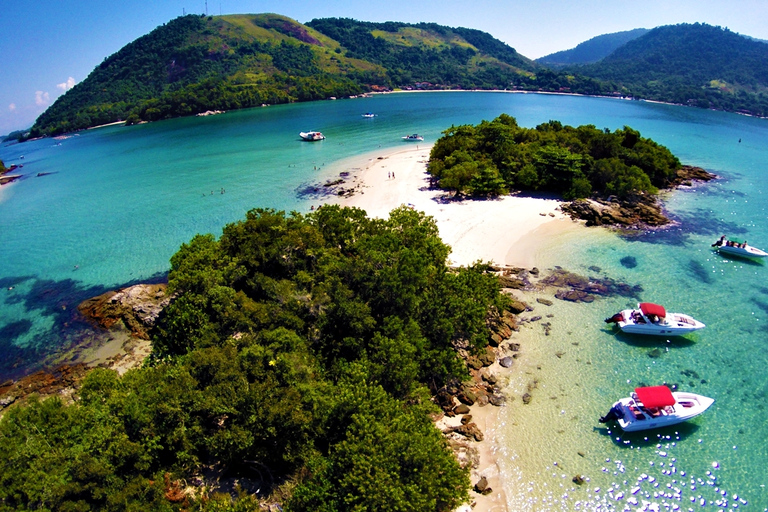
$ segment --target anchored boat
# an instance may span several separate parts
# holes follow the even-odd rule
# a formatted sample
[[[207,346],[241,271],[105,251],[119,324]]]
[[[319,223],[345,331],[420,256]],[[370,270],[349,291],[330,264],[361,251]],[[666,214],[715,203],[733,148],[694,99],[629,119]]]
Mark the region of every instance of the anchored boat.
[[[714,399],[689,392],[672,392],[667,386],[660,386],[642,387],[636,388],[630,397],[623,398],[616,402],[606,416],[601,417],[599,421],[605,423],[615,420],[624,431],[630,432],[665,427],[686,421],[704,412],[714,403]]]
[[[683,335],[704,328],[705,324],[688,315],[680,313],[668,313],[662,305],[645,302],[638,304],[638,309],[626,309],[604,320],[608,323],[616,323],[623,332],[638,334],[674,336]]]

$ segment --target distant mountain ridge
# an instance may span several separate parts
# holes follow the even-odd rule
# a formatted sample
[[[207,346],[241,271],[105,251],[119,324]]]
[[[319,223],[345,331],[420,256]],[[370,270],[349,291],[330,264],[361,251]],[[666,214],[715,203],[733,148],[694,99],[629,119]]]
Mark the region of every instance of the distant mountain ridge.
[[[372,23],[343,18],[315,19],[305,25],[278,14],[250,14],[246,15],[208,16],[190,15],[173,19],[106,58],[87,78],[56,100],[37,120],[29,136],[54,135],[123,120],[129,124],[192,115],[210,110],[231,110],[262,105],[352,96],[367,92],[397,89],[503,89],[633,97],[768,116],[768,46],[724,29],[701,24],[658,27],[620,46],[596,63],[552,69],[529,59],[490,35],[475,29],[446,27],[432,23],[409,24],[396,22]],[[595,58],[637,31],[595,37],[567,57],[574,60]]]
[[[131,123],[164,119],[218,109],[228,110],[261,105],[341,97],[400,87],[442,88],[503,88],[520,76],[534,76],[539,66],[488,34],[473,29],[455,29],[434,24],[368,23],[345,19],[321,19],[306,25],[276,14],[209,16],[190,15],[177,18],[139,38],[104,60],[87,78],[61,97],[39,117],[32,131],[33,136],[57,134],[121,120]]]
[[[701,107],[736,111],[763,116],[768,115],[768,45],[748,38],[723,28],[698,23],[658,27],[620,47],[599,62],[566,69],[572,73],[581,73],[594,79],[613,84],[617,91],[637,97]]]
[[[535,60],[539,63],[554,67],[570,65],[593,63],[598,61],[608,56],[614,51],[628,42],[646,34],[650,29],[638,28],[632,30],[600,35],[592,38],[579,44],[572,49],[556,52]]]

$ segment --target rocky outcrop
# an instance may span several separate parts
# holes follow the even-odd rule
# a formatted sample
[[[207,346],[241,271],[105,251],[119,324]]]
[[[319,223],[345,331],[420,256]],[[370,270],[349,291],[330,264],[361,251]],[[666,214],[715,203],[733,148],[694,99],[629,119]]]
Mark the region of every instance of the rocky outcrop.
[[[84,301],[78,306],[78,310],[89,320],[106,329],[111,329],[119,322],[123,324],[126,329],[130,331],[132,336],[143,339],[149,339],[149,333],[163,308],[169,304],[171,298],[166,295],[166,284],[140,284],[115,291],[111,291],[96,297]]]
[[[690,186],[695,182],[706,182],[717,178],[717,175],[711,173],[700,167],[691,166],[687,165],[683,165],[682,168],[677,171],[676,177],[671,184],[672,187],[685,186]]]
[[[653,196],[639,196],[629,200],[620,200],[616,198],[611,198],[607,200],[597,199],[580,199],[561,205],[562,211],[575,219],[585,220],[587,226],[617,226],[627,228],[658,227],[671,222],[663,215],[661,207]]]
[[[663,214],[661,205],[656,195],[638,194],[632,197],[620,199],[614,196],[604,199],[598,198],[577,200],[561,205],[561,210],[575,219],[585,220],[587,226],[615,226],[623,228],[636,228],[659,227],[670,223],[669,219]],[[671,180],[667,188],[671,189],[681,186],[691,186],[695,182],[706,182],[718,177],[714,174],[710,173],[702,168],[686,165],[677,171],[675,178]]]

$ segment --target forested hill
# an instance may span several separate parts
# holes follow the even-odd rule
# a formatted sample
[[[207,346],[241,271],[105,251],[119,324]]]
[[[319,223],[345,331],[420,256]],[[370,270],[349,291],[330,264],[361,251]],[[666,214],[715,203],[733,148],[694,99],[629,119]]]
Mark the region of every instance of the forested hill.
[[[130,122],[150,121],[194,114],[215,109],[227,110],[261,105],[349,96],[372,90],[385,90],[400,87],[443,88],[505,88],[518,78],[529,81],[534,78],[537,65],[486,33],[469,29],[454,29],[433,24],[408,25],[399,23],[372,24],[344,19],[323,19],[304,25],[285,17],[273,14],[205,17],[190,15],[175,19],[131,43],[106,59],[82,82],[57,100],[37,121],[32,136],[56,134],[121,120]]]
[[[590,39],[579,44],[574,48],[558,52],[536,59],[536,62],[553,67],[557,67],[566,65],[594,63],[606,57],[626,43],[647,33],[650,29],[638,28],[633,30],[601,35]]]
[[[768,115],[768,45],[745,37],[725,29],[702,24],[683,24],[656,28],[624,45],[598,63],[572,68],[572,72],[582,73],[596,79],[614,82],[619,90],[636,97],[708,108],[736,111],[764,116]]]

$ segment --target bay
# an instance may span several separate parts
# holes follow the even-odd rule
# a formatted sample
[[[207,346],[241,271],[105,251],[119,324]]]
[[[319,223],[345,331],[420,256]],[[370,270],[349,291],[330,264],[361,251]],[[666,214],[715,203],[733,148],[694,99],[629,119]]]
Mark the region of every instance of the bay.
[[[768,303],[765,264],[724,258],[711,251],[710,244],[723,233],[741,237],[758,247],[768,248],[767,198],[768,121],[732,114],[644,102],[570,96],[481,92],[442,92],[380,95],[369,98],[277,106],[128,127],[108,127],[80,133],[62,140],[44,139],[0,148],[0,158],[7,164],[23,164],[23,179],[0,190],[0,380],[35,368],[39,361],[88,333],[73,311],[81,300],[124,284],[162,278],[172,254],[196,233],[220,233],[223,226],[257,207],[306,212],[321,199],[304,193],[309,186],[339,175],[338,161],[404,144],[399,137],[416,131],[433,143],[451,125],[475,123],[507,113],[529,128],[552,119],[571,125],[589,124],[613,130],[627,125],[671,149],[684,163],[701,166],[721,176],[719,181],[668,195],[665,205],[678,223],[671,229],[624,238],[598,228],[552,240],[535,255],[541,269],[559,265],[581,274],[618,279],[644,288],[639,299],[663,303],[670,310],[688,313],[708,324],[701,333],[673,340],[648,340],[618,336],[601,320],[638,300],[626,297],[606,299],[590,304],[554,303],[551,335],[533,323],[518,333],[524,350],[509,379],[508,392],[517,397],[533,386],[531,404],[516,399],[503,409],[495,437],[510,510],[640,510],[684,510],[767,509],[765,462],[768,458],[768,423],[764,419],[768,381],[765,375]],[[710,411],[685,425],[640,436],[610,432],[596,422],[614,401],[641,383],[658,384],[664,381],[717,399]],[[317,144],[299,141],[298,131],[321,130],[328,139]],[[571,482],[576,473],[589,479],[581,486]],[[633,269],[621,263],[629,255],[638,263]],[[361,118],[367,110],[378,114],[372,119]]]

